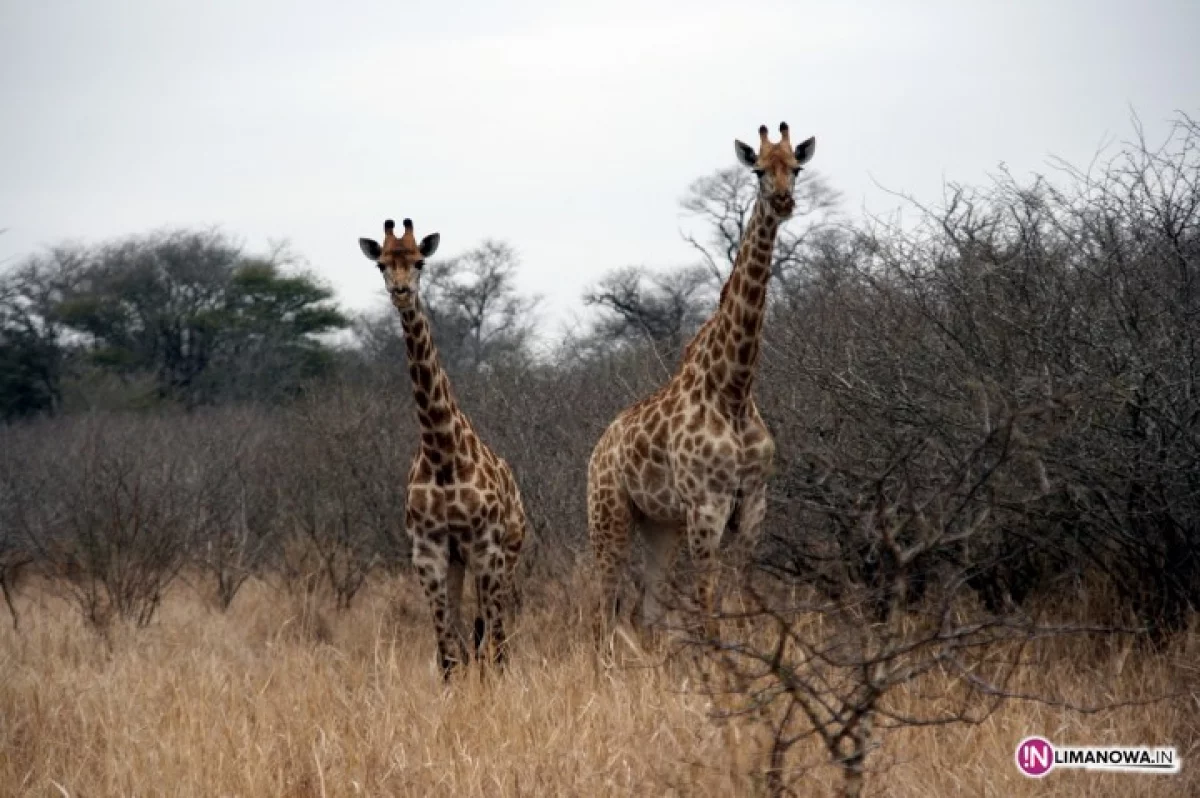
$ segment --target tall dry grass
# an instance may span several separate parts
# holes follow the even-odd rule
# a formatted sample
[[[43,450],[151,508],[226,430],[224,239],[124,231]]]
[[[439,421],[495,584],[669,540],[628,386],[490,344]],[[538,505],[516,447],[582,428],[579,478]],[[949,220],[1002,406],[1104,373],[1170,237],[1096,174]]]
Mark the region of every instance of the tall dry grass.
[[[762,793],[762,738],[746,721],[715,725],[684,667],[602,667],[592,657],[580,593],[560,588],[529,600],[515,628],[511,669],[501,677],[480,680],[477,670],[445,689],[435,669],[432,634],[422,601],[405,578],[373,581],[351,609],[343,613],[305,605],[259,582],[248,585],[224,615],[184,585],[171,592],[158,619],[147,630],[112,629],[104,640],[82,624],[69,606],[34,585],[24,590],[22,632],[0,629],[0,796],[285,796],[750,795]],[[1045,706],[1012,703],[981,725],[901,730],[888,735],[871,760],[868,795],[1158,796],[1200,794],[1200,776],[1192,765],[1200,737],[1199,692],[1185,699],[1085,716]],[[1194,678],[1200,637],[1194,634],[1167,654],[1122,656],[1095,644],[1066,644],[1046,667],[1022,675],[1018,689],[1047,689],[1081,703],[1097,703],[1109,689],[1128,697],[1174,691]],[[1185,760],[1181,776],[1148,776],[1066,771],[1035,783],[1020,776],[1012,763],[1015,743],[1032,732],[1074,744],[1173,744]],[[789,763],[802,794],[830,794],[841,776],[813,745],[799,748]],[[900,700],[930,701],[927,684],[922,692]]]

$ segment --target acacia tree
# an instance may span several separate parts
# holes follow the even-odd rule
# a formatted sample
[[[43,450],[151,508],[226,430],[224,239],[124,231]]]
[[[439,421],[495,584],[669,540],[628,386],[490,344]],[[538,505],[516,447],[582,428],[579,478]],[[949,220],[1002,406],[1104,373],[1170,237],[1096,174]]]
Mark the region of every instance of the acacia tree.
[[[97,377],[117,379],[135,393],[137,382],[149,382],[153,397],[193,405],[231,399],[277,399],[292,395],[305,380],[330,373],[334,361],[321,336],[349,325],[332,300],[332,291],[311,276],[295,270],[285,248],[279,247],[265,257],[246,256],[238,245],[216,231],[173,230],[89,247],[69,243],[27,260],[0,281],[0,361],[6,365],[0,378],[0,406],[5,418],[56,409],[63,401],[68,377],[90,405]]]
[[[30,258],[0,277],[0,419],[9,420],[41,413],[53,413],[61,407],[63,399],[63,383],[70,369],[71,332],[64,322],[59,311],[61,304],[79,278],[81,258],[77,251],[68,247],[56,247],[43,255]]]

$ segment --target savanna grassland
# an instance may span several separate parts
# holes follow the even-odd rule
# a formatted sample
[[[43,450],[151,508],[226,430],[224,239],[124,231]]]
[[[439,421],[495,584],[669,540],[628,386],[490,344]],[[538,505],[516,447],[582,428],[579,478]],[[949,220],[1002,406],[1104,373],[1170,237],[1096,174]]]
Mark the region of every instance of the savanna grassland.
[[[1162,142],[1147,142],[1141,128],[1094,164],[1021,180],[1003,171],[982,187],[951,185],[938,205],[910,204],[907,218],[847,220],[829,184],[812,172],[796,183],[797,213],[777,237],[754,396],[776,446],[755,560],[767,587],[743,592],[720,631],[665,665],[618,634],[614,660],[595,653],[586,503],[588,455],[616,413],[666,382],[729,275],[759,186],[748,169],[722,169],[692,183],[681,205],[707,230],[692,240],[699,261],[671,272],[617,264],[583,296],[592,320],[548,346],[536,345],[535,299],[516,291],[516,247],[495,241],[429,264],[420,294],[457,399],[485,441],[511,464],[529,517],[508,671],[481,681],[476,669],[445,687],[436,671],[429,609],[413,583],[403,484],[418,438],[403,332],[393,313],[351,320],[327,287],[295,270],[280,251],[254,257],[215,232],[170,231],[93,246],[65,243],[0,274],[0,587],[11,605],[0,610],[0,796],[651,795],[1200,795],[1194,761],[1200,730],[1200,121],[1181,113]],[[1014,746],[1032,733],[1062,744],[1175,745],[1184,763],[1178,777],[1057,771],[1035,783],[1016,771]],[[353,345],[333,347],[329,335],[353,328]]]
[[[716,723],[690,664],[658,666],[629,654],[619,663],[596,664],[581,592],[565,584],[530,597],[515,629],[511,669],[500,677],[481,680],[477,669],[445,688],[435,670],[431,632],[423,600],[408,578],[374,579],[354,607],[340,614],[321,602],[301,601],[260,582],[248,583],[225,614],[184,583],[174,588],[151,626],[136,631],[116,624],[102,637],[44,584],[24,590],[22,629],[0,628],[0,794],[15,796],[287,796],[762,795],[763,732],[745,719]],[[1009,688],[1058,696],[1081,705],[1192,690],[1167,701],[1085,715],[1044,705],[1009,702],[980,725],[906,729],[887,734],[869,760],[866,794],[898,796],[963,795],[1154,796],[1196,794],[1200,777],[1191,765],[1200,741],[1196,664],[1200,641],[1194,633],[1155,655],[1105,643],[1054,640]],[[1037,782],[1023,778],[1012,764],[1015,743],[1032,732],[1075,744],[1176,745],[1184,762],[1180,776],[1150,776],[1064,771]],[[816,743],[799,745],[788,758],[789,780],[798,794],[833,794],[841,776]],[[926,683],[897,696],[901,702],[938,702],[936,685]]]

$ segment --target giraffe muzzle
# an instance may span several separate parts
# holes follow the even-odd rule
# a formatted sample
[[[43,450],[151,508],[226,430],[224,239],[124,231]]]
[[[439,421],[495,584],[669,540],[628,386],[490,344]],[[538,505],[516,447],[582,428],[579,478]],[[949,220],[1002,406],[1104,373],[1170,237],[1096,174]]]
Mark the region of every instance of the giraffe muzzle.
[[[781,195],[773,195],[770,201],[773,209],[777,214],[783,216],[789,216],[794,212],[795,206],[795,200],[792,193]]]

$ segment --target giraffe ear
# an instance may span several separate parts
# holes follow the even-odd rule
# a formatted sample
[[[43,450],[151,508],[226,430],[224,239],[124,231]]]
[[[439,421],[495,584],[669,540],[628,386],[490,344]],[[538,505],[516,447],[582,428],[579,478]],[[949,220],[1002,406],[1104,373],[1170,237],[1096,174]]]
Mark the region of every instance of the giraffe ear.
[[[440,233],[434,233],[424,237],[419,246],[420,254],[425,258],[431,257],[437,250],[440,243]]]
[[[752,147],[740,141],[735,140],[735,152],[738,159],[743,165],[749,168],[754,168],[757,162],[757,155]]]
[[[809,138],[800,144],[795,149],[795,157],[799,165],[807,163],[813,156],[815,152],[815,136]]]
[[[372,261],[377,261],[382,252],[381,247],[375,240],[360,237],[359,242],[360,248],[365,257]]]

